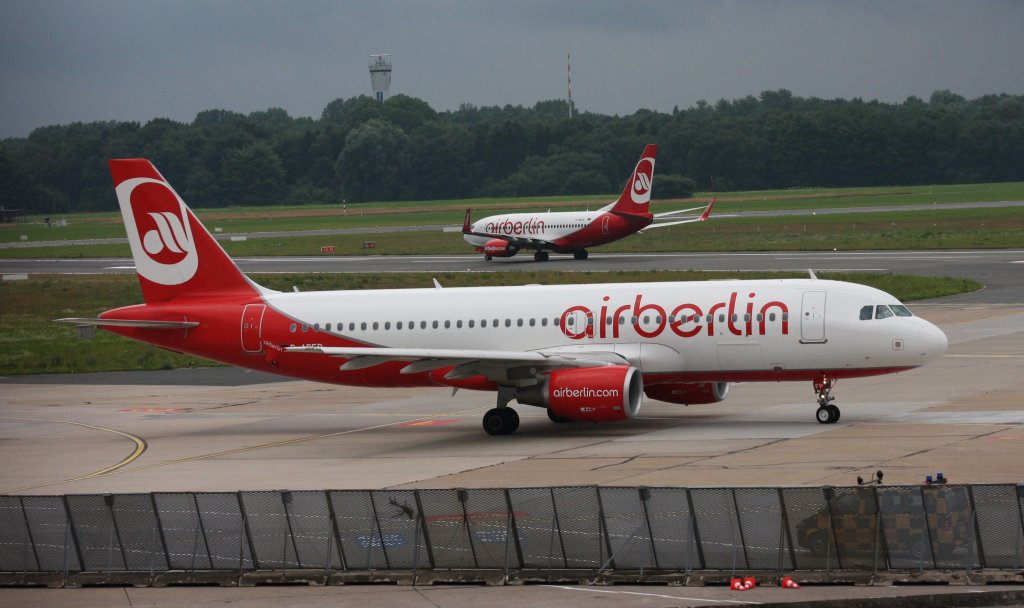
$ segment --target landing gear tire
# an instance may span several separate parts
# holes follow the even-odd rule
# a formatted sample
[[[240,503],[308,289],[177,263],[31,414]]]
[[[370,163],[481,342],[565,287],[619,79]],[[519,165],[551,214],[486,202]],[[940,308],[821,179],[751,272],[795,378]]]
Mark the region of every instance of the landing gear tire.
[[[549,257],[548,252],[542,250],[538,250],[534,255],[535,261],[539,262],[543,262],[548,261]]]
[[[838,407],[832,404],[819,407],[816,411],[816,418],[819,423],[824,424],[829,424],[837,422],[840,417],[840,412]]]
[[[549,407],[547,410],[547,415],[550,420],[555,423],[566,423],[573,422],[573,419],[557,416]]]
[[[519,425],[519,415],[514,409],[506,407],[504,408],[493,408],[487,411],[483,418],[483,429],[490,435],[506,435],[515,432]]]
[[[493,260],[493,256],[491,255],[485,255],[484,257],[485,261],[491,261]]]
[[[573,256],[575,260],[585,260],[589,258],[589,253],[585,250],[577,250],[579,251],[574,251]]]

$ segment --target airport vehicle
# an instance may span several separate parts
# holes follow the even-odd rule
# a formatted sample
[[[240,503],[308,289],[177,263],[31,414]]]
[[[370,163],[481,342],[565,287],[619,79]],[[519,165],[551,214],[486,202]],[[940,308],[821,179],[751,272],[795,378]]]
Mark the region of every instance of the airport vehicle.
[[[576,260],[586,260],[589,255],[587,248],[609,243],[646,229],[664,227],[707,220],[714,204],[715,198],[706,206],[655,214],[649,213],[649,206],[657,147],[649,143],[644,151],[622,193],[616,201],[595,211],[581,211],[503,214],[486,217],[475,222],[471,221],[471,210],[467,209],[463,227],[464,239],[489,261],[495,257],[511,257],[525,249],[535,250],[534,259],[538,261],[548,261],[550,251],[561,253],[572,253]],[[704,210],[696,217],[684,217],[684,214]]]
[[[944,334],[881,290],[850,283],[811,279],[456,288],[308,292],[277,292],[263,287],[245,277],[163,177],[146,159],[110,160],[112,175],[145,303],[109,310],[94,318],[60,319],[74,324],[97,326],[128,338],[238,366],[310,380],[362,386],[440,386],[497,392],[497,405],[483,416],[484,429],[493,436],[515,432],[520,418],[508,402],[544,407],[552,421],[587,420],[597,422],[630,420],[639,413],[644,392],[650,398],[680,404],[714,403],[727,397],[730,382],[812,381],[818,399],[817,420],[834,423],[841,415],[830,394],[837,379],[892,373],[917,367],[942,354],[948,345]]]

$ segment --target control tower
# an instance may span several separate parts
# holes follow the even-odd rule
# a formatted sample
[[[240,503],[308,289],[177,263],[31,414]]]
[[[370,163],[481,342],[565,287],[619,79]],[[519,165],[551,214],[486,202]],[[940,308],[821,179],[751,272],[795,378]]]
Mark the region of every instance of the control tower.
[[[392,66],[390,54],[375,54],[370,56],[369,68],[371,80],[371,84],[377,101],[382,103],[389,90],[391,79]]]

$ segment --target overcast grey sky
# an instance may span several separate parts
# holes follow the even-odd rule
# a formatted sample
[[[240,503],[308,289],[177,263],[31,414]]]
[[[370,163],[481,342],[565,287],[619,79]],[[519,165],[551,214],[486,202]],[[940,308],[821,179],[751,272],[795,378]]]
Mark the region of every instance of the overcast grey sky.
[[[579,110],[628,115],[641,108],[664,111],[782,88],[801,96],[877,99],[898,102],[913,94],[926,99],[934,90],[948,89],[970,98],[989,93],[1024,94],[1024,0],[760,1],[463,0],[293,1],[246,0],[0,0],[0,137],[25,136],[35,127],[79,121],[110,120],[146,121],[159,116],[189,123],[200,110],[219,108],[245,113],[279,106],[294,116],[318,116],[329,101],[370,93],[368,54],[392,52],[394,67],[391,91],[424,99],[438,111],[461,105],[528,104],[566,96],[566,53],[572,53],[573,96]]]

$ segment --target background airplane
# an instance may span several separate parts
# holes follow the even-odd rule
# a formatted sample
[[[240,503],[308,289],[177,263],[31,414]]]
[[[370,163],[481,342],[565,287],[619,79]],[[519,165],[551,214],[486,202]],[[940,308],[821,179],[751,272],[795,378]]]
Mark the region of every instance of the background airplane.
[[[572,253],[576,260],[588,259],[588,248],[608,243],[648,228],[664,227],[706,220],[710,214],[715,198],[706,206],[654,214],[648,212],[657,146],[649,143],[645,149],[621,195],[615,202],[595,211],[580,211],[506,214],[490,216],[471,223],[471,210],[467,209],[463,229],[464,239],[489,261],[494,257],[510,257],[524,249],[535,250],[534,257],[535,261],[547,261],[550,251],[561,253]],[[704,210],[699,216],[680,219],[684,213]]]
[[[948,340],[938,328],[915,316],[888,293],[858,284],[811,279],[390,290],[279,292],[261,287],[244,275],[154,167],[144,159],[109,161],[145,303],[106,311],[97,318],[72,318],[59,321],[96,326],[132,339],[233,365],[304,379],[350,385],[464,388],[496,392],[496,406],[485,413],[482,426],[491,435],[509,434],[519,427],[519,418],[509,401],[545,408],[551,421],[623,421],[637,416],[644,396],[678,404],[713,403],[725,399],[732,381],[811,381],[818,398],[817,421],[836,422],[841,415],[830,394],[837,379],[893,373],[921,365],[945,352]]]

